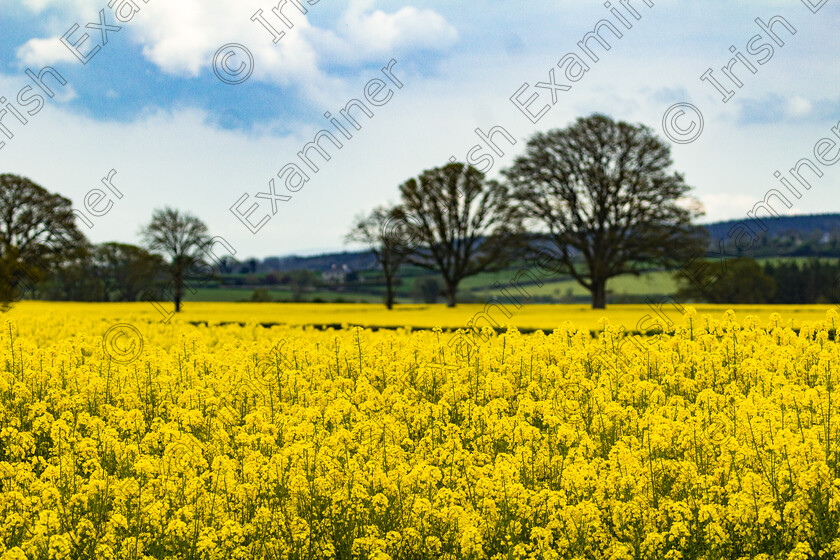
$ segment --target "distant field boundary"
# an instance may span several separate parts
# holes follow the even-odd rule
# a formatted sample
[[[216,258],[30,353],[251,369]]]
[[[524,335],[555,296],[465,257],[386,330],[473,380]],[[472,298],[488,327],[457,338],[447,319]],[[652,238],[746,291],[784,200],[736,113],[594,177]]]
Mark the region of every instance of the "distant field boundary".
[[[218,327],[233,325],[244,327],[250,325],[258,325],[264,328],[279,327],[295,327],[304,328],[309,327],[323,332],[330,329],[341,330],[357,327],[375,332],[382,330],[390,330],[394,331],[407,328],[407,326],[389,326],[331,323],[309,324],[301,324],[270,322],[249,323],[238,321],[229,321],[210,324],[208,321],[189,321],[188,323],[193,326]],[[436,328],[441,328],[443,332],[453,333],[459,330],[467,330],[462,327],[418,327],[411,326],[411,331],[430,331]],[[553,329],[517,327],[518,331],[523,334],[531,334],[541,331],[549,334]],[[660,333],[650,331],[626,330],[624,335],[645,336],[656,336]],[[490,327],[498,334],[504,334],[509,329],[502,327]],[[603,330],[589,329],[590,335],[596,338]],[[828,339],[834,342],[836,330],[830,329],[828,333]],[[792,328],[793,332],[799,335],[801,328]]]
[[[252,323],[267,328],[279,326],[307,328],[305,327],[310,327],[320,331],[325,331],[329,329],[342,330],[357,327],[375,332],[381,330],[392,330],[394,331],[407,328],[407,326],[390,326],[368,325],[345,323],[296,324],[290,323],[268,322]],[[250,324],[246,322],[236,321],[229,321],[210,324],[208,321],[188,321],[189,324],[195,326],[218,327],[232,325],[236,325],[242,328]],[[548,332],[546,329],[534,328],[522,328],[517,327],[518,331],[524,334],[532,334],[538,331]],[[458,329],[466,330],[462,327],[440,327],[444,333],[456,332]],[[439,327],[419,327],[411,326],[411,331],[430,331]],[[508,330],[502,327],[492,328],[500,335]],[[601,331],[590,329],[590,333],[594,335]]]

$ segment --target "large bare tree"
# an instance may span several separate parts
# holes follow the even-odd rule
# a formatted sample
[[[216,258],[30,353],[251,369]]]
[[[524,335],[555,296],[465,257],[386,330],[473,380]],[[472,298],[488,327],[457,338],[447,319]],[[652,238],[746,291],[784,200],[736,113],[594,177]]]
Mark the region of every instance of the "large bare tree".
[[[397,208],[377,207],[367,215],[357,216],[346,238],[346,242],[357,242],[367,244],[382,269],[386,287],[385,304],[388,310],[393,308],[395,297],[394,282],[398,268],[406,259],[410,234],[404,221],[403,213]]]
[[[199,218],[168,207],[154,210],[151,222],[142,228],[140,232],[145,244],[150,251],[170,257],[169,270],[171,275],[173,295],[176,313],[180,311],[184,292],[185,282],[190,271],[206,265],[204,260],[211,241],[206,226]]]
[[[498,182],[486,180],[483,173],[473,167],[453,162],[445,166],[428,170],[400,185],[402,203],[397,211],[401,211],[407,234],[406,244],[414,248],[408,255],[408,262],[440,273],[443,279],[447,306],[455,307],[458,284],[465,278],[487,271],[503,269],[516,253],[519,230],[511,205],[507,188]]]
[[[34,289],[35,284],[42,280],[66,256],[75,251],[86,242],[84,236],[76,226],[71,201],[57,194],[52,193],[26,178],[10,174],[2,174],[0,178],[0,306],[7,309],[11,302],[20,299],[25,291]]]
[[[691,225],[692,219],[701,215],[698,204],[687,197],[690,190],[682,175],[671,170],[670,146],[654,135],[648,127],[615,121],[607,116],[596,114],[586,118],[580,118],[570,127],[536,134],[528,141],[525,155],[516,158],[512,166],[503,171],[523,214],[539,225],[541,230],[548,233],[557,250],[558,266],[592,293],[592,308],[605,308],[607,280],[616,276],[629,273],[636,274],[656,266],[672,266],[703,251],[704,241],[699,229]]]

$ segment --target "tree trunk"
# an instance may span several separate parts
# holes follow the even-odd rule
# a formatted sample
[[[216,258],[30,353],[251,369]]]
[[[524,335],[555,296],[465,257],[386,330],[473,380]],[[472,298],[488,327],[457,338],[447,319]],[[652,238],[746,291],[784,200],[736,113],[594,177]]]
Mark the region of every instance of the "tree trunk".
[[[457,283],[455,282],[450,283],[449,281],[445,281],[446,285],[446,306],[451,308],[456,306]]]
[[[593,279],[592,284],[592,309],[606,309],[606,279]]]
[[[176,272],[173,279],[173,287],[174,295],[175,311],[176,313],[181,311],[181,307],[183,291],[183,285],[184,283],[182,274]]]
[[[393,277],[389,274],[385,274],[386,286],[386,292],[385,305],[388,310],[392,310],[394,302],[395,296],[393,288]]]

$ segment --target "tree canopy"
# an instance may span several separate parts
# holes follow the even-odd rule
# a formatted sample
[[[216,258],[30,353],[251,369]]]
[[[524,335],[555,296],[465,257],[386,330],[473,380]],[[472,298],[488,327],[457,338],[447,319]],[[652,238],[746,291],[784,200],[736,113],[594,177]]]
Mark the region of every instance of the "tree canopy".
[[[149,224],[141,229],[141,236],[150,251],[169,257],[169,270],[171,278],[172,293],[176,312],[180,311],[183,298],[185,285],[189,278],[190,273],[207,264],[205,260],[207,248],[211,242],[207,227],[198,217],[167,207],[162,209],[156,209]]]
[[[47,190],[29,179],[11,174],[1,174],[0,179],[0,282],[0,300],[5,307],[22,296],[23,292],[30,290],[64,259],[86,242],[84,236],[77,227],[70,200]]]
[[[509,263],[517,248],[518,222],[511,206],[508,189],[498,182],[486,180],[483,173],[473,167],[457,163],[428,170],[400,185],[402,219],[406,229],[406,239],[402,242],[414,248],[407,256],[410,263],[439,272],[443,279],[447,305],[455,306],[458,285],[463,279],[486,271],[500,269]]]
[[[671,171],[672,162],[669,145],[656,137],[648,127],[615,121],[604,115],[596,114],[586,118],[580,118],[570,127],[536,134],[528,141],[525,154],[516,158],[511,167],[501,172],[509,184],[523,218],[550,236],[559,269],[569,274],[592,294],[592,307],[604,308],[606,304],[606,287],[608,279],[627,273],[636,274],[657,266],[673,266],[703,250],[704,242],[699,230],[691,225],[692,219],[701,215],[698,205],[686,197],[690,189],[681,174]]]
[[[397,208],[380,206],[376,208],[367,215],[358,216],[346,238],[347,242],[358,242],[367,244],[382,269],[386,285],[385,304],[388,309],[392,309],[395,300],[394,281],[397,270],[405,260],[410,249],[406,244],[406,235],[410,235],[401,210]]]

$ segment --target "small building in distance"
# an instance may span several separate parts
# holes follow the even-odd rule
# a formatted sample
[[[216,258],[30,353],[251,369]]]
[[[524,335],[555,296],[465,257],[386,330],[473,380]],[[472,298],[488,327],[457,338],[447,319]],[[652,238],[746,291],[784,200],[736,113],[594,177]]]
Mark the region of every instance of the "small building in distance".
[[[322,280],[326,283],[337,285],[345,284],[348,276],[351,272],[350,268],[345,264],[340,265],[332,264],[330,269],[322,272]]]

